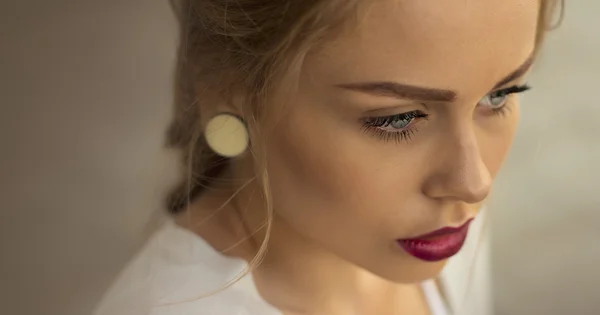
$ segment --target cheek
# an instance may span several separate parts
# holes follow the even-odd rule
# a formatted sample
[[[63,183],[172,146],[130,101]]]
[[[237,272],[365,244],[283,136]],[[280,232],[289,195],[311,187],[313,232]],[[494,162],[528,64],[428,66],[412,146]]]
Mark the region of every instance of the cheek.
[[[320,233],[326,230],[334,229],[342,235],[344,231],[369,230],[374,229],[386,221],[390,196],[398,197],[403,194],[394,181],[402,178],[389,175],[390,169],[382,160],[368,136],[361,133],[359,124],[353,125],[322,113],[312,115],[308,112],[295,113],[289,116],[279,125],[269,145],[269,171],[276,212],[290,224],[306,233]]]
[[[342,202],[350,197],[363,194],[364,183],[369,177],[371,164],[367,153],[359,149],[360,143],[335,128],[328,127],[321,117],[302,117],[303,115],[293,115],[280,125],[276,131],[269,148],[269,173],[271,177],[273,188],[278,191],[276,197],[287,200],[302,199],[297,201],[304,203],[333,203]]]
[[[512,145],[515,135],[519,118],[519,107],[517,102],[512,107],[509,113],[504,117],[494,117],[493,119],[498,120],[493,125],[493,127],[486,131],[479,142],[482,158],[492,176],[495,177],[500,169]]]

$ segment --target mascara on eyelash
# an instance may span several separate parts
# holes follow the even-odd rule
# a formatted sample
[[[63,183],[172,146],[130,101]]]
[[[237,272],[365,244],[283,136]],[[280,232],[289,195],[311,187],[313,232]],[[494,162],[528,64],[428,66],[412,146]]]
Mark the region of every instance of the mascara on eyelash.
[[[529,85],[526,84],[522,85],[517,85],[509,87],[505,89],[499,90],[493,93],[497,93],[501,95],[508,95],[512,94],[521,93],[530,90],[531,88]]]
[[[364,126],[379,127],[386,126],[396,120],[409,120],[417,118],[423,118],[429,116],[421,111],[413,111],[411,112],[402,113],[394,115],[375,117],[368,117],[363,120]]]

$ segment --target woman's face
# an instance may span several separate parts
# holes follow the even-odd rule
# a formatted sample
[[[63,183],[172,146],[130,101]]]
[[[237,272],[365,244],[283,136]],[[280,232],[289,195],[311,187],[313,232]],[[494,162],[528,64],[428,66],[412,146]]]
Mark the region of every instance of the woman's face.
[[[400,282],[418,281],[438,274],[446,259],[438,257],[417,258],[399,245],[397,240],[413,238],[447,226],[458,227],[476,216],[509,149],[514,135],[519,113],[517,97],[509,93],[520,91],[531,62],[540,1],[513,0],[415,1],[387,0],[373,2],[355,30],[344,34],[307,58],[302,68],[299,90],[286,105],[289,111],[279,122],[268,144],[269,171],[277,220],[285,223],[289,233],[295,234],[344,259],[386,278]]]

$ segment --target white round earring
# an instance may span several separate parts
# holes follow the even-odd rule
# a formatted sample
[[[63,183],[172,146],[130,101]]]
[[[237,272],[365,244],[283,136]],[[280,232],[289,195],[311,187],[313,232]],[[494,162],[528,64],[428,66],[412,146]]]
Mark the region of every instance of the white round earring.
[[[205,139],[209,147],[217,154],[223,157],[232,158],[240,155],[245,152],[249,144],[249,133],[246,125],[240,117],[230,113],[222,113],[215,116],[208,121],[204,133]]]

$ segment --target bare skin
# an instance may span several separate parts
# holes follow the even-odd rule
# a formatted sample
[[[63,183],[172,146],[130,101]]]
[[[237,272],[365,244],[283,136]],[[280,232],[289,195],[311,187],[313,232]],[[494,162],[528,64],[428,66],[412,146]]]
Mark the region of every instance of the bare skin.
[[[324,49],[310,54],[303,65],[299,90],[288,98],[292,102],[269,139],[267,157],[275,211],[268,252],[264,261],[253,273],[258,290],[267,301],[287,314],[429,314],[418,282],[436,277],[447,261],[425,262],[411,256],[396,245],[396,239],[413,237],[446,226],[458,226],[476,216],[511,145],[518,120],[517,96],[496,97],[490,93],[523,84],[533,50],[539,1],[523,0],[470,0],[436,1],[381,0],[371,2],[364,18],[354,31],[343,34]],[[256,191],[257,182],[250,182],[231,203],[202,225],[190,228],[219,250],[228,250],[226,254],[251,260],[264,237],[265,210]],[[192,205],[191,222],[200,221],[226,201],[239,186],[211,189]],[[374,94],[358,83],[383,81],[446,91],[413,95],[404,89],[399,96],[380,88]],[[226,177],[233,179],[253,178],[252,159],[249,154],[234,161]],[[417,111],[427,117],[399,119],[389,126],[364,126],[369,117],[389,116]],[[229,248],[242,239],[247,240],[233,248]]]

